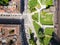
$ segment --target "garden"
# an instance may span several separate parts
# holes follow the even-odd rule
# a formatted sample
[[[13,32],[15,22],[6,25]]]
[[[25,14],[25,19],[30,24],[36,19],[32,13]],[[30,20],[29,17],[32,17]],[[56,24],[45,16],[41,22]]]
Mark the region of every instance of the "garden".
[[[52,35],[53,31],[54,33],[54,28],[46,28],[45,31],[45,35],[53,36]]]
[[[47,28],[43,29],[40,25],[35,22],[36,20],[38,23],[38,13],[34,13],[36,14],[32,15],[33,23],[35,30],[37,35],[40,40],[40,45],[49,45],[50,41],[52,37],[53,31],[54,33],[54,28]],[[40,13],[40,23],[43,25],[53,25],[53,14],[49,12],[45,12],[43,9]],[[32,12],[36,11],[35,7],[39,8],[40,10],[40,4],[38,4],[37,0],[29,0],[29,10]],[[40,1],[42,5],[46,5],[46,9],[49,8],[51,7],[49,6],[53,6],[53,0],[40,0]],[[32,42],[32,41],[31,40],[31,42]]]
[[[46,28],[44,31],[43,27],[42,29],[35,21],[33,22],[35,30],[37,35],[40,40],[40,44],[43,45],[49,45],[50,41],[52,37],[53,31],[54,33],[54,28]]]
[[[44,41],[44,45],[49,45],[50,42],[53,34],[54,32],[54,28],[46,28],[45,31],[45,36]]]
[[[38,36],[38,32],[41,27],[34,21],[33,23],[35,30]]]

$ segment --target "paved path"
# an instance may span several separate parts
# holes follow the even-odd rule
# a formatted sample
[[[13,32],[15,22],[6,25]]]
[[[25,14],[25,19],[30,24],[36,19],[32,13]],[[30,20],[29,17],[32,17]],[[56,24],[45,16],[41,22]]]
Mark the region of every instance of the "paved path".
[[[25,21],[25,28],[28,35],[30,33],[27,32],[28,28],[30,28],[34,34],[34,37],[37,37],[37,43],[36,41],[37,45],[40,45],[40,42],[35,30],[33,23],[32,16],[28,14],[27,13],[24,17]],[[26,38],[29,39],[29,38],[30,37]],[[28,26],[28,27],[27,28],[27,26]]]
[[[36,41],[37,45],[40,45],[40,42],[35,30],[33,23],[32,16],[30,15],[28,15],[30,24],[30,28],[35,35],[33,36],[36,37],[37,37],[37,43]]]

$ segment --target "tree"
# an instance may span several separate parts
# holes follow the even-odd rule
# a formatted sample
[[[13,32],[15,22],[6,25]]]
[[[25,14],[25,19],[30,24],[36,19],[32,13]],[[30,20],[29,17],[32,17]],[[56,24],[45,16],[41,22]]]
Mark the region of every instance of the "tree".
[[[43,28],[39,28],[38,34],[40,39],[41,44],[45,45],[44,44],[44,37],[45,39],[44,29]]]
[[[0,5],[7,6],[10,0],[0,0]]]

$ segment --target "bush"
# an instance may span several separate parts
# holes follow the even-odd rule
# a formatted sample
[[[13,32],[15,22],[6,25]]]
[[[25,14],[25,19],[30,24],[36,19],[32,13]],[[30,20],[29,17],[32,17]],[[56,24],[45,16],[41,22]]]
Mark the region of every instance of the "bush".
[[[34,33],[30,32],[30,41],[29,39],[30,44],[35,45],[37,45],[34,39]]]
[[[45,39],[44,29],[43,28],[39,28],[39,29],[38,33],[41,44],[44,45],[44,37]]]
[[[0,0],[0,5],[7,6],[10,0]]]

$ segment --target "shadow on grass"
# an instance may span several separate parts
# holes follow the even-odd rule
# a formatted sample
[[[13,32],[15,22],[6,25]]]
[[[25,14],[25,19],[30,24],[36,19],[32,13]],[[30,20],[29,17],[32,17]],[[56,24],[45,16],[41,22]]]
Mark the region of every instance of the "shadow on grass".
[[[48,9],[52,6],[54,5],[49,5],[45,8]]]
[[[52,37],[50,41],[49,45],[60,45],[60,41],[59,43],[55,38],[56,36],[58,38],[56,34],[53,32],[52,35]]]
[[[29,42],[30,40],[30,44],[34,45],[38,45],[36,43],[36,41],[34,37],[34,33],[31,33],[30,36],[31,36]]]

